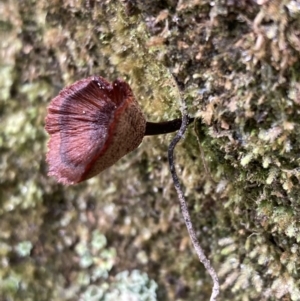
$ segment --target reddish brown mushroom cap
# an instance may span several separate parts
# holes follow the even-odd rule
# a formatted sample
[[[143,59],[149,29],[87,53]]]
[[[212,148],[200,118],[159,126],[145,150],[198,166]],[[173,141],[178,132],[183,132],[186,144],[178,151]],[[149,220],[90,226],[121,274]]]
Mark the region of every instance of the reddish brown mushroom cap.
[[[121,80],[116,80],[111,84],[99,76],[93,76],[76,82],[62,90],[51,102],[48,108],[45,129],[50,135],[48,146],[47,161],[49,165],[49,175],[54,177],[63,184],[75,184],[90,178],[112,165],[122,157],[136,148],[141,142],[145,133],[146,120],[128,84]]]

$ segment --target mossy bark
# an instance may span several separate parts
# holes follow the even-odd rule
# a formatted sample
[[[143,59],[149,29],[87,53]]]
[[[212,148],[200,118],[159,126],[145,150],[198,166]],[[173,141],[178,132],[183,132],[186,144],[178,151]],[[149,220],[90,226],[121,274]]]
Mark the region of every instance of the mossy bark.
[[[111,293],[120,290],[119,284],[146,292],[139,300],[207,300],[210,294],[211,281],[194,254],[183,222],[167,165],[167,147],[173,135],[146,137],[138,150],[123,159],[113,167],[87,182],[71,187],[61,186],[48,176],[45,161],[47,137],[43,127],[47,104],[65,85],[94,74],[101,75],[111,81],[119,77],[129,82],[148,120],[157,122],[180,116],[178,86],[187,103],[189,112],[198,118],[177,150],[177,162],[194,223],[201,242],[221,279],[221,300],[300,300],[299,252],[300,230],[299,170],[300,88],[299,54],[300,8],[296,1],[198,0],[176,1],[108,1],[54,1],[13,0],[0,2],[0,90],[0,192],[0,290],[4,300],[97,300],[89,296],[96,291],[98,300],[114,300]],[[138,284],[118,272],[135,270],[144,271]]]

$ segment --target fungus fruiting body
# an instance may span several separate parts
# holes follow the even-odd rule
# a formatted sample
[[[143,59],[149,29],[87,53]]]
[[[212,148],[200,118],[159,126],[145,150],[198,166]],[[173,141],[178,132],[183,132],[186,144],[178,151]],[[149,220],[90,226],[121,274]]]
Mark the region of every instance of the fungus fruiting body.
[[[98,75],[78,81],[62,90],[50,103],[45,127],[50,136],[48,146],[47,161],[49,165],[49,175],[56,177],[58,181],[64,184],[74,184],[90,178],[112,165],[124,155],[138,147],[144,136],[146,121],[143,114],[138,105],[128,84],[121,80],[116,80],[111,84]]]
[[[156,123],[147,122],[137,102],[129,85],[121,79],[116,80],[111,84],[101,76],[93,76],[78,81],[71,85],[64,88],[50,103],[45,121],[45,129],[49,134],[48,151],[46,159],[49,166],[49,175],[54,177],[60,182],[67,185],[81,182],[94,176],[112,165],[122,157],[137,148],[145,135],[154,135],[172,132],[180,128],[182,119],[176,119],[168,122]]]

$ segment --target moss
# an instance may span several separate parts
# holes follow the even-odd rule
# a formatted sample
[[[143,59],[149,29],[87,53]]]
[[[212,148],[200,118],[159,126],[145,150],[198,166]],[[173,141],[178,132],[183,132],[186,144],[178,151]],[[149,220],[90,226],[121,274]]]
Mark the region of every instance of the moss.
[[[299,172],[299,44],[298,34],[300,13],[295,1],[261,1],[261,5],[250,1],[214,1],[214,6],[208,1],[63,1],[6,1],[0,4],[0,59],[0,156],[0,226],[1,288],[7,298],[18,300],[36,299],[45,300],[75,300],[88,294],[90,299],[109,297],[108,292],[118,291],[120,285],[127,290],[132,280],[142,295],[143,290],[159,300],[194,300],[200,295],[207,299],[211,289],[211,282],[192,250],[181,216],[167,165],[166,150],[172,135],[145,138],[140,148],[100,175],[75,187],[62,187],[46,176],[45,156],[47,137],[43,128],[47,105],[63,86],[88,75],[99,74],[111,80],[120,77],[128,81],[149,120],[156,121],[179,116],[177,84],[186,100],[189,112],[199,118],[176,151],[178,166],[194,222],[203,246],[220,275],[222,285],[221,300],[300,300],[299,283]],[[134,273],[122,273],[138,269],[136,283]]]

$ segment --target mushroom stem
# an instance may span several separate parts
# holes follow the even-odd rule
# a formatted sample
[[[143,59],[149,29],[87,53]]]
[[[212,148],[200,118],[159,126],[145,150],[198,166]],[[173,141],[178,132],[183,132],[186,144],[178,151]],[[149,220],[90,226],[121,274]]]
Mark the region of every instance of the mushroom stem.
[[[162,122],[156,123],[150,122],[146,122],[146,125],[145,136],[155,135],[164,134],[170,133],[178,130],[181,126],[182,120],[181,118],[178,118],[173,120]],[[195,118],[192,117],[188,117],[188,125],[193,122]]]

